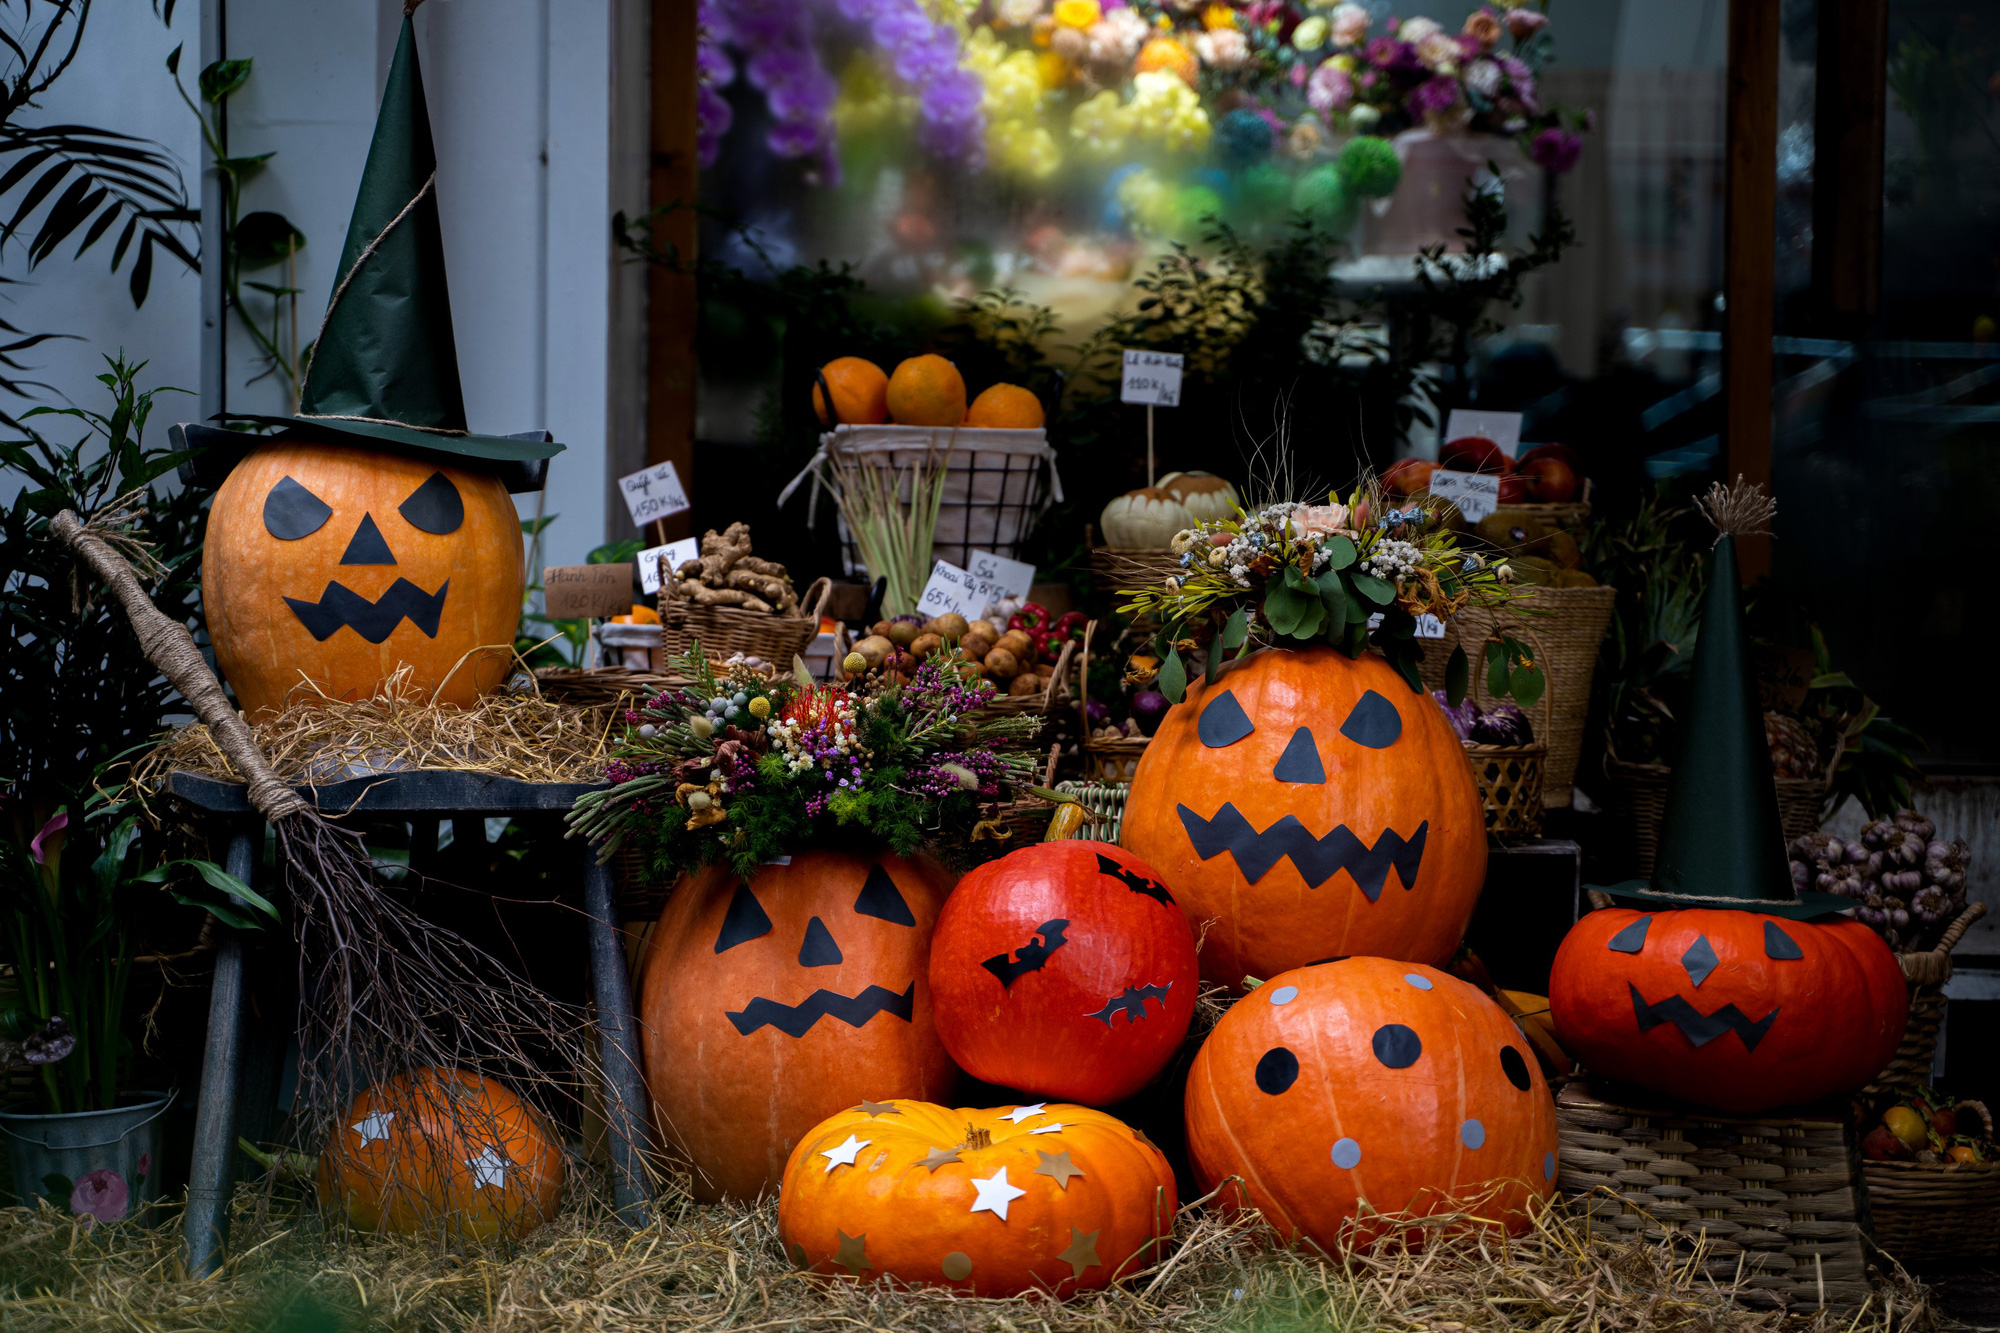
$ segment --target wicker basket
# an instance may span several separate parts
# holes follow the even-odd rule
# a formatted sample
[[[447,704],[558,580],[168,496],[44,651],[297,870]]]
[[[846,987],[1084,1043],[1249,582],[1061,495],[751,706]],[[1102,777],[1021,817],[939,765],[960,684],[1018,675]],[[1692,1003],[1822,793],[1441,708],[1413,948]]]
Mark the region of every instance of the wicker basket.
[[[1480,647],[1496,629],[1503,627],[1525,640],[1531,628],[1538,662],[1557,701],[1550,709],[1546,727],[1536,733],[1550,750],[1544,766],[1542,798],[1547,807],[1569,807],[1599,650],[1615,607],[1616,589],[1606,586],[1591,588],[1539,588],[1511,608],[1466,608],[1446,623],[1444,639],[1426,642],[1421,672],[1427,689],[1444,689],[1446,667],[1453,649],[1463,643],[1472,662],[1471,678],[1476,692],[1483,686],[1484,673]]]
[[[1087,777],[1093,782],[1130,784],[1150,741],[1146,735],[1102,738],[1091,735],[1088,718],[1090,654],[1098,622],[1092,621],[1086,626],[1079,671],[1079,710],[1084,738],[1082,748]]]
[[[1035,694],[1023,695],[999,694],[986,704],[985,711],[999,715],[1044,714],[1052,712],[1068,697],[1068,680],[1069,666],[1075,651],[1075,641],[1065,641],[1061,648],[1051,674],[1048,688]]]
[[[832,587],[829,577],[815,579],[800,597],[800,610],[794,615],[778,615],[733,607],[703,606],[668,598],[663,589],[658,607],[662,622],[662,661],[686,652],[697,639],[708,656],[725,658],[740,652],[788,668],[794,657],[803,653],[819,632],[821,616]]]
[[[1938,1040],[1945,1020],[1946,1002],[1942,987],[1952,974],[1951,953],[1966,931],[1988,911],[1985,903],[1972,903],[1948,925],[1936,946],[1927,951],[1896,954],[1909,986],[1910,1004],[1905,1033],[1891,1062],[1860,1095],[1872,1103],[1887,1095],[1905,1094],[1930,1083]]]
[[[1561,529],[1573,529],[1584,523],[1590,516],[1591,506],[1588,496],[1589,482],[1586,481],[1586,498],[1565,502],[1519,502],[1500,505],[1496,511],[1511,515],[1518,514],[1534,518],[1549,526]],[[1429,498],[1429,490],[1414,492],[1410,499]]]
[[[1740,1303],[1803,1313],[1820,1307],[1851,1311],[1871,1294],[1862,1243],[1868,1197],[1859,1184],[1859,1158],[1851,1131],[1837,1112],[1759,1117],[1729,1115],[1621,1089],[1600,1096],[1581,1080],[1564,1088],[1557,1098],[1560,1145],[1559,1190],[1579,1197],[1589,1223],[1671,1245],[1698,1257],[1700,1269],[1723,1285],[1742,1279]]]
[[[1094,587],[1100,596],[1119,599],[1127,592],[1156,587],[1182,572],[1179,556],[1166,549],[1117,548],[1095,545],[1094,529],[1086,525],[1086,542]]]
[[[1525,746],[1469,745],[1464,746],[1485,805],[1486,830],[1489,836],[1505,842],[1540,837],[1545,807],[1542,792],[1548,746],[1538,743]]]
[[[2000,1162],[1940,1163],[1868,1160],[1863,1163],[1876,1244],[1907,1268],[1985,1262],[2000,1252]],[[1993,1120],[1983,1103],[1965,1100],[1957,1106],[1976,1110],[1984,1123],[1984,1136],[1992,1142]]]
[[[1638,877],[1649,877],[1654,867],[1672,770],[1669,765],[1630,763],[1608,754],[1604,764],[1609,787],[1608,806],[1614,827],[1621,832],[1623,844],[1630,848]],[[1787,840],[1812,832],[1817,826],[1827,786],[1825,778],[1807,779],[1779,777],[1775,779],[1782,831]]]

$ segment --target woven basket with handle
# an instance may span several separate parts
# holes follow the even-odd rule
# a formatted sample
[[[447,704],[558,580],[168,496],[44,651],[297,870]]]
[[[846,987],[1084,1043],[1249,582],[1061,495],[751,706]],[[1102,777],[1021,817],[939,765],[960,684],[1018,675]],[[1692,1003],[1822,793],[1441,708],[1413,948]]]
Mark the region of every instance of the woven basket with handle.
[[[1868,1160],[1863,1165],[1877,1245],[1907,1267],[1983,1262],[2000,1253],[2000,1161],[1931,1163]],[[1975,1112],[1984,1124],[1983,1134],[1989,1143],[1993,1140],[1993,1119],[1982,1102],[1961,1100],[1958,1110]]]
[[[999,715],[1046,714],[1054,711],[1068,696],[1068,679],[1069,667],[1076,645],[1071,639],[1063,643],[1045,689],[1027,695],[998,694],[985,705],[985,711]]]
[[[658,606],[662,624],[662,654],[664,661],[686,652],[697,639],[708,656],[725,658],[741,652],[788,669],[794,656],[802,654],[819,633],[820,619],[832,587],[829,577],[814,579],[801,596],[798,612],[789,616],[731,607],[703,606],[684,600],[668,598],[663,590]]]
[[[1608,807],[1614,827],[1620,829],[1624,845],[1630,849],[1638,876],[1650,876],[1654,866],[1672,771],[1669,765],[1626,762],[1607,752],[1604,767],[1608,783]],[[1787,840],[1812,832],[1818,826],[1820,809],[1828,787],[1827,778],[1780,778],[1775,779],[1781,826]]]
[[[1927,951],[1900,952],[1896,955],[1910,989],[1909,1015],[1903,1039],[1890,1063],[1860,1095],[1872,1104],[1886,1095],[1904,1095],[1930,1083],[1939,1035],[1943,1027],[1946,1005],[1943,987],[1952,974],[1952,951],[1968,929],[1988,912],[1985,903],[1970,903],[1947,927],[1937,944]]]
[[[1488,836],[1509,842],[1541,836],[1544,815],[1543,792],[1544,766],[1549,747],[1537,743],[1525,746],[1469,745],[1464,746],[1484,801],[1486,828]]]
[[[1086,627],[1081,656],[1079,703],[1084,739],[1082,746],[1087,778],[1093,782],[1130,784],[1150,740],[1145,734],[1115,738],[1100,738],[1092,735],[1088,719],[1088,692],[1092,645],[1098,622],[1092,621]]]

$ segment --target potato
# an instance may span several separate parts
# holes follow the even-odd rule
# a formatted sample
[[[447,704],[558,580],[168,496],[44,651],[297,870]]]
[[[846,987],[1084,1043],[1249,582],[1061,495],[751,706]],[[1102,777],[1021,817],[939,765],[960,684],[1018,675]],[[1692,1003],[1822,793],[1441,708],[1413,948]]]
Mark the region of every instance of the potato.
[[[1015,654],[1004,647],[996,646],[984,656],[983,663],[988,675],[997,679],[1004,679],[1016,676],[1021,670],[1020,662]]]
[[[919,636],[920,630],[917,624],[907,621],[898,620],[890,622],[885,635],[900,648],[908,649]]]
[[[871,635],[855,643],[852,650],[860,655],[867,661],[870,668],[880,668],[896,650],[895,644],[883,635]]]
[[[961,675],[968,679],[983,679],[988,674],[984,664],[976,660],[967,660],[958,663],[958,669]]]
[[[982,660],[996,645],[997,639],[974,631],[964,637],[961,644],[968,657],[974,660]]]
[[[891,621],[885,620],[877,620],[870,628],[870,635],[888,638]]]
[[[910,653],[919,660],[927,659],[942,648],[945,641],[936,633],[925,633],[918,636],[909,646]]]
[[[981,619],[969,622],[967,633],[983,635],[993,641],[997,641],[1003,631],[988,620]]]
[[[942,638],[955,640],[964,638],[968,630],[968,622],[961,614],[950,612],[930,619],[922,626],[923,632],[937,634]]]
[[[1014,677],[1007,690],[1010,696],[1020,697],[1037,695],[1044,692],[1041,678],[1025,673]]]
[[[1028,659],[1032,657],[1033,641],[1024,631],[1010,630],[998,638],[997,646],[1008,651],[1018,659]]]

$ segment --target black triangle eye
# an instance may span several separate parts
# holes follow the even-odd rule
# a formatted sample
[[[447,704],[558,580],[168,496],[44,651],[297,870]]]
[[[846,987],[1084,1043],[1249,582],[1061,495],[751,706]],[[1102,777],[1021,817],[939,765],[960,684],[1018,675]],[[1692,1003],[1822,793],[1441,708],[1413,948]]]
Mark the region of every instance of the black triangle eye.
[[[872,867],[854,905],[856,914],[870,916],[904,926],[916,926],[915,918],[903,896],[885,869],[879,864]]]
[[[448,535],[460,527],[464,518],[464,504],[458,488],[441,472],[434,472],[397,510],[413,526],[432,535]]]
[[[1339,730],[1349,739],[1367,748],[1380,749],[1393,744],[1400,736],[1402,725],[1399,713],[1388,699],[1372,689],[1366,691]]]
[[[725,916],[714,950],[718,954],[743,943],[764,936],[772,931],[773,925],[769,917],[747,885],[739,884],[735,890]]]
[[[333,509],[290,476],[285,476],[273,487],[264,502],[263,521],[268,533],[277,539],[287,541],[299,540],[319,530],[332,517]]]

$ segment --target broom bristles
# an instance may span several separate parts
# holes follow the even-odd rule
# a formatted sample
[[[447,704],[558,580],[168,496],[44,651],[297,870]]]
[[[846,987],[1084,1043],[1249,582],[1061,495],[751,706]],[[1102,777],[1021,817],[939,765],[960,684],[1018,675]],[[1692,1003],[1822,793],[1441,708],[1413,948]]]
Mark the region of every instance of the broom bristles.
[[[1735,482],[1727,486],[1720,482],[1713,484],[1706,494],[1696,499],[1696,504],[1718,531],[1718,542],[1722,536],[1738,537],[1768,534],[1776,508],[1775,500],[1767,494],[1762,483],[1750,483],[1740,473]]]

